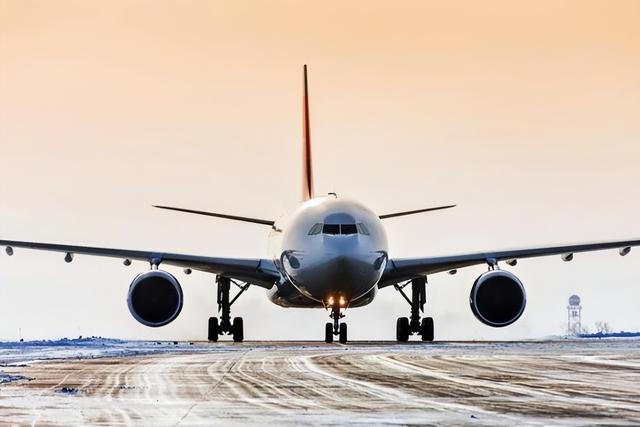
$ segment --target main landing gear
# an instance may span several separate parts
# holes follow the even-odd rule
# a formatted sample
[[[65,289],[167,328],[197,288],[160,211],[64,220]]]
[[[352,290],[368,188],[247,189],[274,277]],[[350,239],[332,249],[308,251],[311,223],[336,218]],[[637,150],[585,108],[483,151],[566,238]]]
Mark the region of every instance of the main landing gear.
[[[341,324],[339,320],[345,316],[341,311],[340,305],[335,305],[331,307],[331,312],[330,317],[334,321],[325,323],[325,343],[332,343],[335,335],[339,336],[339,342],[343,344],[347,343],[347,324],[343,322]]]
[[[218,311],[220,314],[220,320],[216,317],[210,317],[208,325],[208,340],[216,342],[221,334],[226,334],[232,335],[234,342],[242,342],[244,337],[243,334],[243,319],[240,317],[236,317],[231,322],[230,310],[231,306],[238,298],[242,294],[249,288],[250,284],[239,284],[227,277],[221,276],[217,276],[217,295]],[[230,299],[230,289],[232,281],[240,290],[231,301]]]
[[[411,334],[417,334],[421,335],[422,341],[433,341],[434,337],[434,323],[431,317],[420,318],[420,312],[424,312],[424,305],[426,301],[426,277],[412,279],[412,280],[401,285],[397,284],[394,286],[402,295],[411,307],[411,318],[403,317],[397,319],[396,330],[397,342],[406,342]],[[409,299],[403,290],[409,284],[411,284],[411,299]]]

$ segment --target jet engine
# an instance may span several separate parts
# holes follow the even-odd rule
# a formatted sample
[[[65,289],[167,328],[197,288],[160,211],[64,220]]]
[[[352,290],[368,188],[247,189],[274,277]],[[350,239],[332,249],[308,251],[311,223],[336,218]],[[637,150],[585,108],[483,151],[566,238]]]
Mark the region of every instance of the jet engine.
[[[507,271],[499,270],[491,270],[479,276],[474,283],[470,295],[470,303],[471,309],[477,319],[488,326],[497,327],[503,327],[514,323],[522,314],[526,305],[526,297],[525,290],[520,280],[513,274]]]
[[[150,327],[158,327],[163,326],[173,321],[180,314],[183,304],[183,293],[180,285],[176,278],[168,272],[160,270],[151,270],[142,273],[135,277],[129,288],[127,301],[129,310],[133,317],[141,323]]]

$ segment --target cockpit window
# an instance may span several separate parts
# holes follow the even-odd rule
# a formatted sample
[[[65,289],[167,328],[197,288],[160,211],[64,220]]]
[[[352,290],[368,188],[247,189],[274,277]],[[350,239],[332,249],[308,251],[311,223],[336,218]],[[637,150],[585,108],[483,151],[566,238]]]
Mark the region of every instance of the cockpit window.
[[[323,234],[329,234],[333,235],[340,234],[340,225],[338,224],[324,224],[323,229]]]
[[[308,233],[308,235],[317,235],[321,233],[331,235],[352,235],[357,234],[366,235],[370,235],[369,231],[363,223],[351,224],[329,224],[315,223],[311,228]]]
[[[346,235],[353,234],[357,234],[358,232],[356,226],[356,224],[341,224],[341,229],[340,234],[344,234]]]
[[[323,224],[321,223],[317,223],[315,224],[314,224],[308,233],[308,235],[315,235],[320,234],[323,228]]]
[[[366,226],[362,223],[361,223],[356,224],[356,225],[358,232],[359,233],[365,235],[370,235],[370,234]]]

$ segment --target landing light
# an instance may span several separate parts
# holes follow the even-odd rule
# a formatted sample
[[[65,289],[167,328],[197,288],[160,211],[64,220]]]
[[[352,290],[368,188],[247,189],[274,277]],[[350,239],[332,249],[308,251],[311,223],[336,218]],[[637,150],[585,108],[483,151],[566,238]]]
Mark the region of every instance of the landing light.
[[[342,307],[344,307],[346,303],[346,302],[343,296],[340,296],[339,301],[339,305]]]
[[[327,301],[327,303],[330,307],[331,306],[334,304],[334,300],[333,296],[330,296]]]

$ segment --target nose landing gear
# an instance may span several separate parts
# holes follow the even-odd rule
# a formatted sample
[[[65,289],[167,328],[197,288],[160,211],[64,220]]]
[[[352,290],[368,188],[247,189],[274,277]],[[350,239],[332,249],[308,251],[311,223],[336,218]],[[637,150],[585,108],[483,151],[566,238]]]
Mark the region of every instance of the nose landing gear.
[[[240,317],[236,317],[231,321],[230,309],[232,304],[249,288],[250,284],[239,284],[227,277],[221,276],[217,276],[217,294],[218,310],[220,313],[220,320],[216,317],[210,317],[208,325],[208,341],[218,341],[219,336],[226,333],[232,335],[234,342],[242,342],[244,337],[243,334],[243,319]],[[230,299],[230,286],[232,281],[240,290],[231,301]]]
[[[332,343],[334,335],[337,335],[339,338],[339,342],[343,344],[347,343],[347,324],[343,322],[340,324],[340,319],[346,316],[341,312],[341,308],[337,305],[331,306],[331,312],[330,317],[334,321],[325,323],[325,343]]]
[[[396,336],[398,342],[406,342],[411,334],[417,334],[421,335],[422,341],[434,341],[434,323],[431,317],[420,318],[420,312],[424,312],[424,305],[426,301],[426,277],[412,279],[412,280],[401,285],[395,284],[394,286],[402,295],[411,307],[411,318],[403,317],[397,319],[396,328]],[[411,299],[409,299],[403,290],[410,282],[411,286]]]

